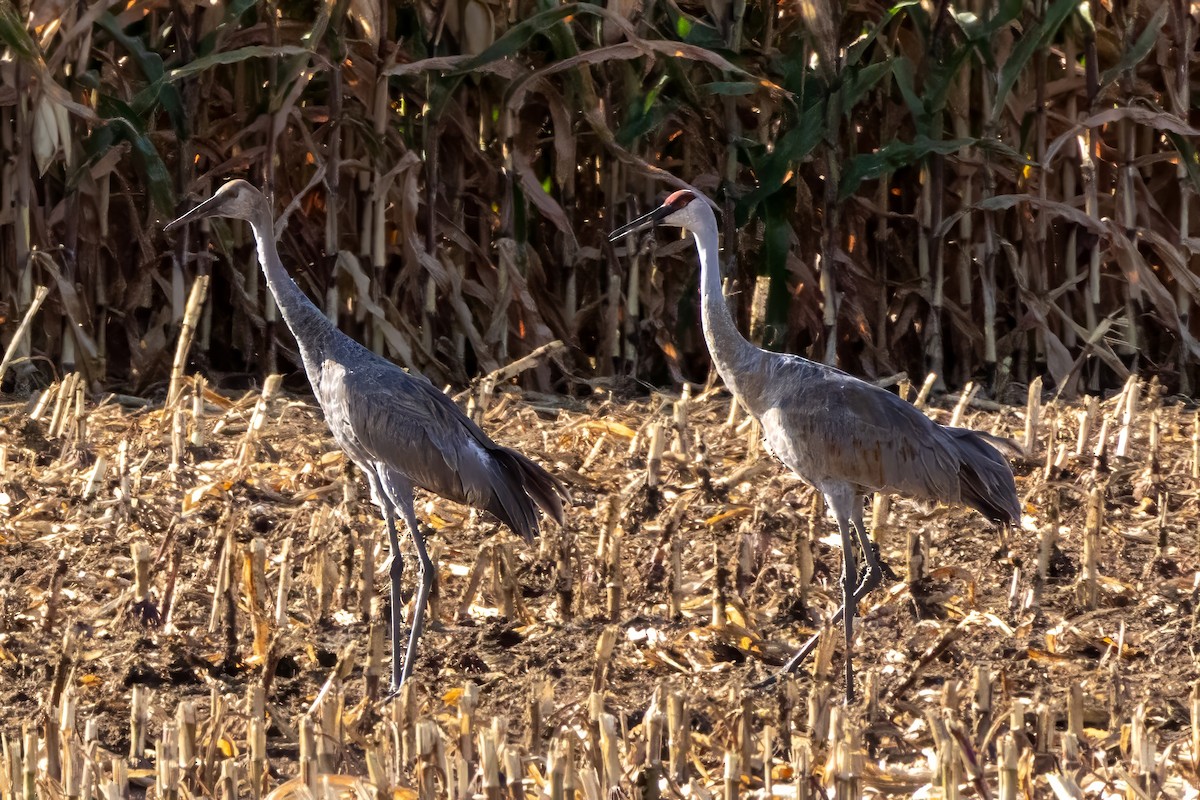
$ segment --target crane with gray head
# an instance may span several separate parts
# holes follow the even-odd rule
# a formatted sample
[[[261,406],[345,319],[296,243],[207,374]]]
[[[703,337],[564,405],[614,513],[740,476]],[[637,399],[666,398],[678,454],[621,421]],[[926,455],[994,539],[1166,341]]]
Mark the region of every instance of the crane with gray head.
[[[560,481],[524,455],[495,443],[446,396],[421,375],[409,373],[345,335],[307,297],[289,275],[277,255],[272,209],[263,194],[243,179],[227,182],[210,198],[166,226],[168,231],[198,219],[216,216],[245,220],[253,229],[260,265],[282,316],[297,341],[304,369],[336,443],[366,476],[372,499],[382,512],[392,556],[390,568],[391,593],[392,689],[397,691],[412,673],[434,570],[414,510],[414,487],[487,511],[529,542],[539,532],[538,508],[561,525],[567,492]],[[408,642],[402,658],[400,654],[402,561],[396,516],[403,516],[418,555],[418,585]]]
[[[688,189],[673,192],[660,207],[612,232],[610,241],[658,225],[675,226],[693,234],[701,267],[700,286],[703,332],[715,367],[737,401],[760,422],[765,447],[802,479],[822,493],[840,531],[843,556],[842,603],[830,624],[844,618],[846,699],[852,703],[854,694],[852,654],[853,624],[857,603],[883,581],[883,568],[863,522],[864,494],[881,491],[972,507],[1000,526],[1018,523],[1020,510],[1011,466],[991,442],[1004,446],[1003,440],[966,429],[939,425],[899,396],[831,367],[794,355],[766,351],[753,345],[739,333],[722,292],[718,251],[718,226],[709,202]],[[780,675],[794,670],[816,644],[819,636],[814,636],[781,668]],[[859,582],[852,526],[868,569]]]

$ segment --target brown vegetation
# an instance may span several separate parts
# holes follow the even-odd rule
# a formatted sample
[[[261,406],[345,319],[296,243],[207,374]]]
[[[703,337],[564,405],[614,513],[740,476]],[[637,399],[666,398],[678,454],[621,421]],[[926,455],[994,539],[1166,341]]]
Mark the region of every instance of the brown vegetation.
[[[1195,491],[1200,435],[1196,418],[1135,380],[1112,402],[999,410],[968,395],[930,415],[1009,435],[1028,431],[1029,457],[1017,472],[1025,524],[1003,542],[976,513],[878,499],[873,517],[884,557],[902,576],[863,602],[859,646],[863,702],[843,708],[838,628],[834,627],[800,674],[772,690],[750,690],[838,605],[836,533],[813,494],[763,453],[755,426],[731,412],[723,391],[623,402],[475,393],[468,403],[498,439],[544,459],[571,484],[576,500],[564,529],[549,527],[531,548],[461,508],[431,498],[419,508],[430,525],[438,582],[421,658],[403,696],[385,703],[386,545],[360,477],[346,469],[315,408],[267,390],[229,399],[197,379],[184,381],[175,407],[85,403],[79,381],[59,383],[29,405],[4,408],[0,451],[3,599],[0,792],[91,798],[145,790],[156,797],[293,795],[379,797],[700,797],[779,792],[990,797],[1187,796],[1199,782],[1200,690],[1193,690],[1198,613]]]
[[[246,230],[222,224],[164,241],[159,224],[230,176],[250,176],[277,199],[284,256],[307,290],[370,346],[441,381],[460,383],[558,337],[572,347],[572,372],[627,375],[657,383],[703,376],[704,351],[693,318],[694,269],[686,245],[623,255],[604,244],[603,234],[671,186],[687,182],[714,196],[723,207],[727,269],[758,339],[872,376],[933,371],[955,387],[982,376],[993,392],[1043,373],[1058,388],[1116,389],[1134,369],[1187,392],[1199,349],[1189,313],[1197,294],[1195,103],[1196,9],[1173,1],[1080,5],[1076,0],[848,7],[833,2],[608,4],[452,0],[418,4],[237,2],[92,4],[0,2],[0,154],[0,290],[13,326],[41,283],[56,288],[22,353],[44,377],[79,368],[90,386],[160,384],[194,275],[210,274],[213,301],[198,329],[197,363],[213,373],[268,373],[292,362],[275,351],[279,326],[255,268]]]
[[[1197,377],[1197,117],[1197,9],[1183,2],[1091,3],[1063,0],[848,5],[831,2],[374,2],[0,0],[0,382],[33,396],[0,411],[0,794],[16,797],[183,796],[558,797],[787,795],[1188,796],[1200,781],[1200,699],[1196,671],[1200,424],[1163,395],[1192,390]],[[608,246],[606,232],[686,182],[720,203],[731,299],[754,340],[896,382],[931,373],[917,401],[937,417],[1024,438],[1030,455],[1018,474],[1026,525],[1002,542],[973,514],[876,499],[875,529],[899,580],[863,603],[864,703],[841,708],[835,635],[798,677],[769,692],[748,691],[837,605],[836,556],[814,495],[762,454],[757,432],[709,382],[695,307],[695,253],[687,240]],[[528,549],[461,509],[428,501],[440,586],[416,679],[395,703],[381,698],[386,550],[369,502],[311,406],[278,392],[280,370],[300,379],[244,228],[218,221],[164,239],[160,224],[232,176],[248,177],[275,198],[283,258],[300,283],[353,337],[442,384],[488,375],[465,401],[497,439],[542,459],[571,482],[577,499],[566,524]],[[533,352],[522,395],[494,391],[513,379],[493,372]],[[683,392],[622,397],[631,379]],[[1029,400],[1023,410],[980,398]]]

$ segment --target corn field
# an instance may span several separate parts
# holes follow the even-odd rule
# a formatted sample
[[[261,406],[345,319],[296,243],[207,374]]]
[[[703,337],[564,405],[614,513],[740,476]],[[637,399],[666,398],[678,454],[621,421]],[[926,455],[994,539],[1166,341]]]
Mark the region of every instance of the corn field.
[[[1015,465],[1024,518],[1002,545],[978,514],[877,497],[870,517],[884,559],[907,573],[864,599],[856,648],[864,699],[843,706],[841,630],[825,622],[839,600],[838,551],[814,490],[783,474],[723,389],[621,402],[473,389],[470,399],[486,428],[527,453],[554,453],[554,468],[576,495],[566,520],[527,545],[440,499],[422,504],[438,576],[418,666],[398,697],[387,698],[387,535],[315,408],[281,391],[275,375],[259,390],[229,396],[195,375],[164,405],[111,396],[94,403],[75,372],[27,402],[0,404],[0,796],[5,800],[165,798],[594,800],[680,798],[1192,798],[1200,791],[1200,537],[1200,414],[1164,400],[1160,385],[1132,380],[1111,400],[1002,406],[968,392],[916,405],[936,420],[1023,437],[1027,455]],[[755,687],[815,631],[821,643],[799,672],[766,689]]]
[[[529,373],[529,388],[575,391],[579,380],[630,378],[657,384],[704,379],[707,357],[697,328],[695,256],[688,241],[607,243],[604,235],[674,187],[693,186],[721,207],[727,287],[753,339],[873,377],[937,373],[940,386],[983,380],[994,394],[1039,376],[1065,396],[1119,387],[1135,370],[1183,393],[1193,388],[1200,347],[1190,309],[1200,295],[1194,218],[1200,174],[1196,151],[1197,8],[1181,1],[1082,3],[1069,0],[844,5],[825,1],[677,3],[448,0],[444,3],[300,2],[91,2],[0,0],[0,289],[16,387],[34,387],[77,369],[88,385],[142,393],[163,387],[192,284],[207,275],[210,298],[196,332],[195,366],[233,382],[295,367],[294,349],[261,282],[248,230],[221,222],[166,238],[160,225],[232,176],[248,177],[274,198],[283,257],[305,290],[356,339],[437,381],[459,384],[559,338],[570,346],[565,364]],[[40,287],[47,287],[37,321],[15,336]]]
[[[1173,401],[1199,380],[1200,239],[1190,231],[1200,186],[1197,6],[1177,0],[836,4],[830,0],[641,2],[282,0],[0,0],[0,384],[0,416],[0,798],[510,798],[1195,797],[1200,791],[1200,416]],[[757,427],[708,375],[692,242],[660,234],[608,243],[607,234],[680,186],[702,191],[720,207],[727,295],[750,338],[895,386],[933,419],[1024,439],[1015,474],[1024,517],[1002,540],[970,513],[874,497],[872,524],[883,559],[906,572],[864,600],[858,634],[864,701],[840,705],[837,553],[818,498],[766,456]],[[437,576],[418,669],[397,697],[386,697],[387,546],[361,476],[351,471],[313,405],[279,386],[304,387],[293,342],[270,299],[247,227],[217,218],[165,236],[161,226],[235,176],[249,179],[271,198],[285,266],[342,330],[400,364],[457,388],[471,418],[561,475],[575,497],[565,522],[527,546],[456,505],[420,496]],[[812,635],[813,659],[769,690],[754,687]]]

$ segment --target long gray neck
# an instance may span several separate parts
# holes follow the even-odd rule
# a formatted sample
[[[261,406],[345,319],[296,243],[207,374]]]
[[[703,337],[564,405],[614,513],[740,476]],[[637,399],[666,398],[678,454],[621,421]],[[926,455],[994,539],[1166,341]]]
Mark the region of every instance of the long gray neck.
[[[305,369],[314,387],[329,348],[339,333],[333,324],[308,298],[283,267],[278,254],[273,233],[273,222],[270,210],[265,208],[259,220],[252,225],[257,247],[259,261],[269,288],[282,315],[298,344]]]
[[[692,230],[701,264],[701,305],[704,334],[713,361],[726,386],[756,414],[761,388],[757,366],[763,352],[743,337],[736,326],[722,291],[718,251],[718,238],[715,217],[698,225]]]

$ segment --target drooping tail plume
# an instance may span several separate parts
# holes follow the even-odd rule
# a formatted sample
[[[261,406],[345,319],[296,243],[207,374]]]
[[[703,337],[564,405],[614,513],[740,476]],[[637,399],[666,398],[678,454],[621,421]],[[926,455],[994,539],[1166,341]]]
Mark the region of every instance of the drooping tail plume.
[[[509,448],[497,447],[491,451],[494,461],[492,489],[495,494],[487,509],[514,531],[530,542],[538,533],[539,525],[535,504],[559,525],[563,523],[563,500],[570,496],[559,480],[525,456]]]
[[[977,510],[994,523],[1006,526],[1017,524],[1020,519],[1020,506],[1011,469],[1004,456],[990,441],[992,437],[964,428],[947,428],[958,448],[961,464],[959,475],[962,494],[962,502]]]

